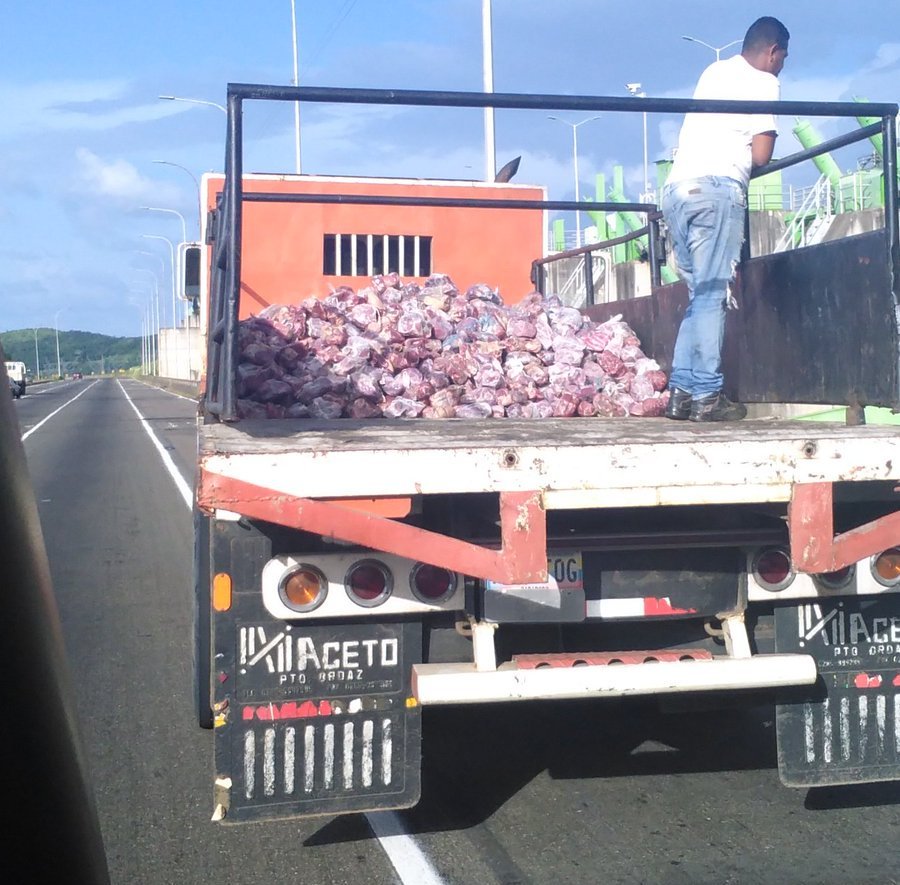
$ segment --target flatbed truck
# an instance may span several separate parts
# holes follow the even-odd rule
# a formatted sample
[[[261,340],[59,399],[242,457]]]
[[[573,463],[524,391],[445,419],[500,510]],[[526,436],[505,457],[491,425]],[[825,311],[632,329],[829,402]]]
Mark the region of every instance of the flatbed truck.
[[[238,419],[235,380],[239,322],[271,304],[345,278],[296,280],[291,251],[320,256],[335,233],[408,235],[448,217],[530,218],[540,229],[553,202],[510,184],[466,188],[445,184],[243,174],[241,106],[255,100],[511,107],[535,110],[666,112],[759,111],[758,103],[278,87],[229,85],[225,176],[204,176],[208,260],[202,275],[201,322],[208,342],[199,418],[194,600],[195,696],[199,724],[215,731],[214,819],[230,822],[408,807],[420,799],[421,718],[429,706],[634,696],[702,696],[731,702],[763,693],[776,705],[780,772],[785,784],[800,786],[892,779],[900,776],[900,439],[894,426],[862,423],[864,406],[899,407],[896,105],[782,102],[781,113],[877,117],[885,146],[885,226],[879,231],[776,255],[745,256],[735,288],[741,308],[730,320],[725,359],[729,393],[745,402],[847,405],[848,423],[762,419],[710,425],[653,418],[483,419]],[[601,320],[620,313],[664,368],[688,295],[682,282],[663,286],[656,267],[652,295],[585,307],[588,316]],[[656,207],[637,206],[646,216],[650,262],[666,260]],[[534,262],[507,286],[540,284],[548,257],[531,252]],[[875,131],[870,125],[841,138],[848,144]],[[436,233],[428,247],[437,260],[444,245]],[[467,246],[489,253],[480,231]],[[458,276],[457,265],[436,268]]]

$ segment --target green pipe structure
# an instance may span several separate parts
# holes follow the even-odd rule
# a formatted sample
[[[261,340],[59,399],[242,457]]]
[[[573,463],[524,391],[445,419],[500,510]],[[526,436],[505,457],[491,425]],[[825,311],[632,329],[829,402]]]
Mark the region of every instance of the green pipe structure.
[[[565,250],[565,224],[563,219],[558,219],[553,221],[552,229],[554,248],[554,250],[560,252]]]
[[[588,214],[597,229],[598,241],[602,242],[610,238],[606,213],[592,210],[588,210]],[[605,175],[600,173],[595,176],[595,202],[606,202],[606,190]]]
[[[878,156],[883,159],[883,137],[880,133],[875,135],[870,136],[869,139],[875,149]],[[868,116],[857,116],[856,119],[862,127],[881,122],[879,118]],[[865,99],[858,97],[854,97],[854,101],[861,103],[865,103]]]
[[[833,188],[837,189],[840,184],[842,173],[839,167],[829,153],[814,156],[813,161],[821,175],[827,177]],[[809,121],[798,120],[792,131],[805,150],[810,149],[821,143],[822,139]]]

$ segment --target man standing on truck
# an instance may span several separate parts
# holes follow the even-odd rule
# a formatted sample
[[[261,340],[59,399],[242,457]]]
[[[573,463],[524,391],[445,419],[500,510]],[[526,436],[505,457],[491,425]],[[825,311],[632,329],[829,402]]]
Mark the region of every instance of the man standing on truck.
[[[745,405],[730,402],[724,394],[721,359],[726,307],[743,240],[750,169],[767,164],[772,157],[777,131],[773,114],[688,113],[685,117],[670,174],[662,192],[661,208],[672,241],[675,260],[689,288],[689,302],[676,339],[670,378],[670,397],[666,415],[674,420],[713,421],[741,420],[747,414]],[[698,99],[778,101],[780,94],[779,75],[788,54],[789,32],[779,20],[766,16],[755,21],[746,32],[740,55],[713,63],[702,73],[692,97]]]

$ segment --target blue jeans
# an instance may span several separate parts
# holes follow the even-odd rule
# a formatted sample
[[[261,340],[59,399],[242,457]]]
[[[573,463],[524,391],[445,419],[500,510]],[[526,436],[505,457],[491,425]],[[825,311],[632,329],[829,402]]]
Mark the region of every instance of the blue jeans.
[[[721,356],[728,291],[739,259],[743,239],[747,201],[745,188],[740,182],[726,177],[708,176],[666,184],[662,193],[661,208],[669,231],[676,263],[688,286],[689,304],[682,320],[674,348],[670,384],[696,396],[704,396],[722,390]]]

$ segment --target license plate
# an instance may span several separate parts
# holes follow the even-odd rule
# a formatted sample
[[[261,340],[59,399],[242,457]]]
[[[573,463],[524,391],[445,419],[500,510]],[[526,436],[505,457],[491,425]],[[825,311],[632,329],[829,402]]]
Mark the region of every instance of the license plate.
[[[583,590],[583,568],[582,555],[580,551],[556,552],[548,550],[547,565],[548,574],[556,580],[559,590]]]

